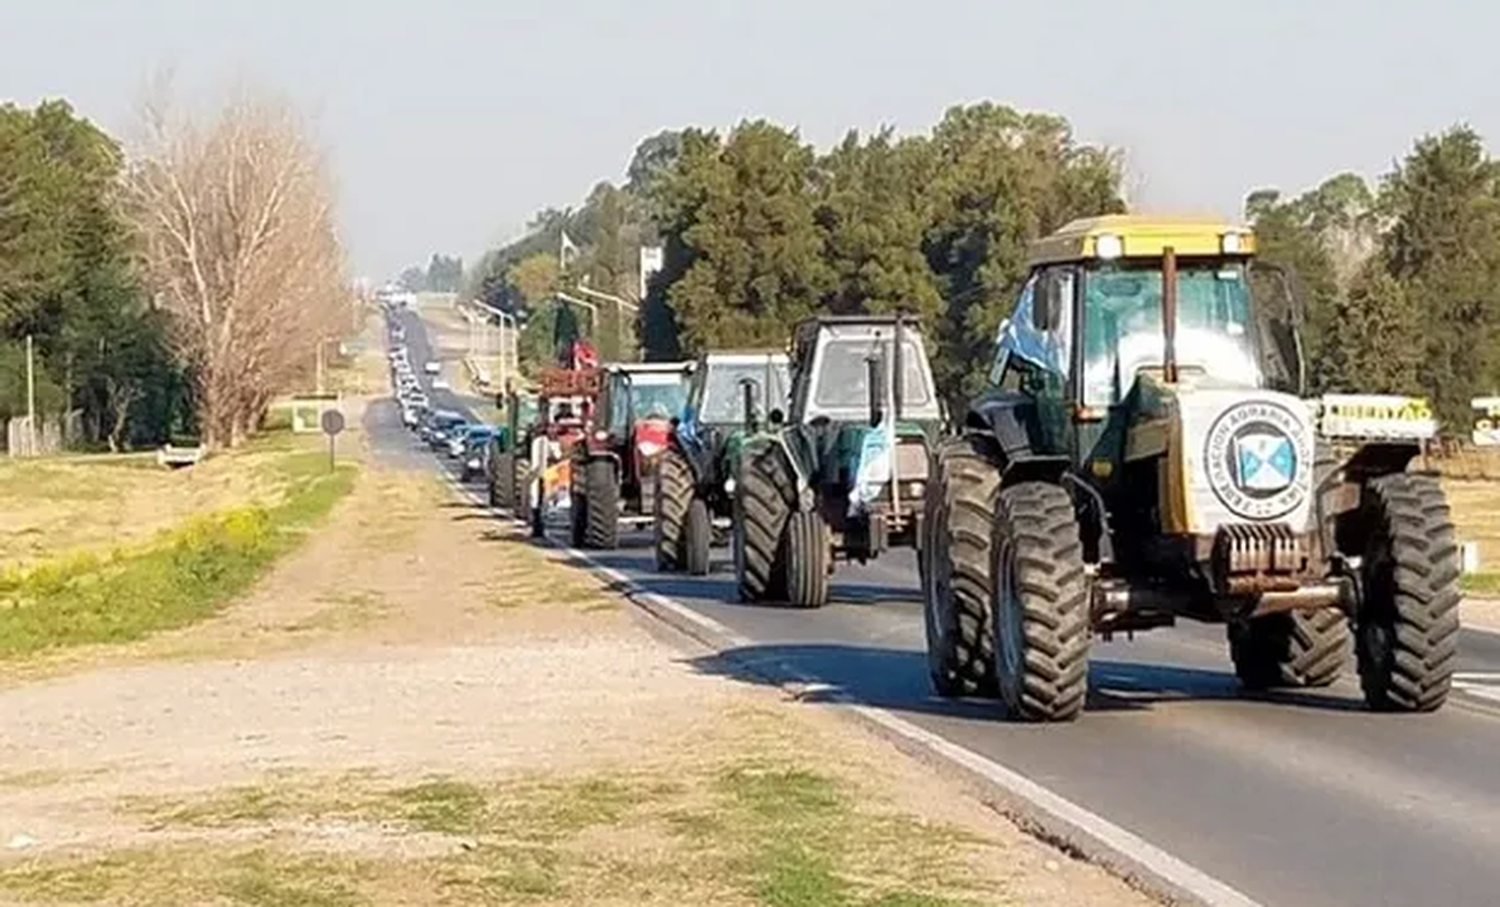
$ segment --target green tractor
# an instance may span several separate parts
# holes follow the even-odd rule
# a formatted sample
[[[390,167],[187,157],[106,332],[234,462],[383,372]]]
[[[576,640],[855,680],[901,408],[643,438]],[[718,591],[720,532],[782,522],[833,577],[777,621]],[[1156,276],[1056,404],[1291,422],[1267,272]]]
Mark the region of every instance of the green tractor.
[[[657,464],[655,506],[655,557],[657,570],[701,576],[710,572],[710,549],[730,521],[738,460],[746,437],[759,433],[761,417],[772,408],[784,408],[789,395],[789,361],[785,352],[757,351],[712,351],[699,358],[689,386],[687,405],[668,438],[668,450]]]
[[[789,412],[770,411],[767,431],[746,439],[735,482],[731,541],[740,599],[749,602],[783,602],[795,607],[816,608],[828,602],[830,578],[837,560],[870,561],[889,548],[917,545],[931,451],[943,419],[923,339],[914,319],[904,315],[886,316],[820,316],[802,322],[795,331],[791,356],[792,389]]]
[[[500,408],[504,410],[503,422],[490,440],[490,449],[485,465],[489,506],[515,511],[524,494],[524,481],[526,462],[523,452],[529,451],[533,432],[538,421],[538,399],[534,396],[510,392],[499,397]]]
[[[945,440],[934,455],[924,543],[924,609],[931,680],[940,696],[999,696],[1009,716],[1030,721],[1073,721],[1085,706],[1091,639],[1172,625],[1178,617],[1225,624],[1235,672],[1246,689],[1324,687],[1335,681],[1353,651],[1364,696],[1372,710],[1435,711],[1450,693],[1459,627],[1459,555],[1447,502],[1436,477],[1411,468],[1436,429],[1425,400],[1337,394],[1306,401],[1297,306],[1284,273],[1255,261],[1252,232],[1212,221],[1117,216],[1076,221],[1032,247],[1030,275],[1010,316],[1001,326],[988,391],[970,403],[961,434]]]

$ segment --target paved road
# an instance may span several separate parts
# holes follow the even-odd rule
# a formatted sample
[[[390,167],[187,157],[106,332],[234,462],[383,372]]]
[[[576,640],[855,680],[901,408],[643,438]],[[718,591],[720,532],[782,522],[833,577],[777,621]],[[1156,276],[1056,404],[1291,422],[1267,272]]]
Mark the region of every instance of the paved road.
[[[1028,777],[1144,838],[1266,905],[1337,906],[1492,905],[1500,900],[1500,686],[1500,637],[1468,630],[1461,636],[1462,672],[1479,676],[1438,715],[1380,716],[1364,711],[1355,685],[1347,680],[1326,691],[1253,700],[1236,693],[1221,629],[1191,624],[1094,647],[1089,709],[1079,722],[1065,726],[1023,726],[1000,721],[989,703],[946,703],[929,695],[913,557],[902,551],[871,565],[840,567],[832,604],[814,613],[735,604],[726,551],[716,550],[717,572],[702,579],[654,574],[647,538],[637,532],[597,560],[755,640],[751,653],[784,661],[862,702],[879,705]],[[736,673],[744,659],[702,661],[703,671]],[[408,333],[414,356],[425,341],[413,318]],[[451,395],[442,405],[464,403]]]

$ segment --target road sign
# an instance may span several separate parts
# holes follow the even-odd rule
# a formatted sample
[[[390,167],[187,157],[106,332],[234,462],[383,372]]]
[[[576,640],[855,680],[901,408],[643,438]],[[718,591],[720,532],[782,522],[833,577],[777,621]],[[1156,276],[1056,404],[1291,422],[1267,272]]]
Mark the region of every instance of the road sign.
[[[323,411],[321,418],[321,426],[323,431],[329,439],[329,458],[330,472],[335,468],[335,437],[345,428],[345,420],[340,410],[330,408]]]

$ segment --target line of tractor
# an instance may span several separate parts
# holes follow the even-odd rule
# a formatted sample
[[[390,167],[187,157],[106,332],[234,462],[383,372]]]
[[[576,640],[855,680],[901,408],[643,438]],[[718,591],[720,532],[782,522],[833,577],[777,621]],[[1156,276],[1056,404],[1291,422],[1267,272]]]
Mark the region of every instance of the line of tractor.
[[[1308,395],[1295,276],[1257,260],[1253,232],[1211,220],[1112,215],[1074,222],[1032,245],[1024,288],[999,326],[980,392],[950,412],[929,364],[929,340],[912,314],[813,316],[795,326],[780,349],[709,350],[690,362],[602,363],[587,342],[568,343],[531,394],[510,393],[500,401],[509,423],[486,462],[491,503],[524,516],[541,536],[551,513],[566,513],[571,544],[585,549],[614,549],[624,528],[651,528],[658,571],[705,576],[715,547],[729,547],[740,601],[797,608],[825,606],[839,562],[867,562],[898,546],[917,549],[932,687],[942,696],[998,698],[1010,717],[1069,722],[1084,709],[1091,641],[1168,626],[1183,618],[1223,624],[1236,674],[1246,689],[1327,687],[1353,662],[1366,702],[1374,711],[1432,711],[1444,704],[1452,683],[1459,626],[1459,550],[1442,487],[1421,465],[1436,427],[1424,400],[1371,394]]]

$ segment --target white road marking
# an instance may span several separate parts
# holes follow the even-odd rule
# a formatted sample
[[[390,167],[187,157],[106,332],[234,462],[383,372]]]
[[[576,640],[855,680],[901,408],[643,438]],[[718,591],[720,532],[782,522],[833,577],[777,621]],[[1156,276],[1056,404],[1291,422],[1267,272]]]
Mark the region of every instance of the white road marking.
[[[800,693],[828,693],[825,700],[847,708],[860,717],[975,774],[1042,813],[1089,836],[1111,850],[1210,907],[1263,907],[1245,894],[1122,827],[989,758],[950,741],[882,708],[864,705],[784,661],[778,663],[778,672],[800,683]],[[588,552],[549,541],[549,545],[620,585],[627,596],[651,609],[661,609],[711,634],[733,649],[751,646],[754,641],[672,598],[649,591],[620,570],[602,564]],[[445,468],[441,473],[454,490],[473,503],[500,516],[482,496],[457,481]]]

